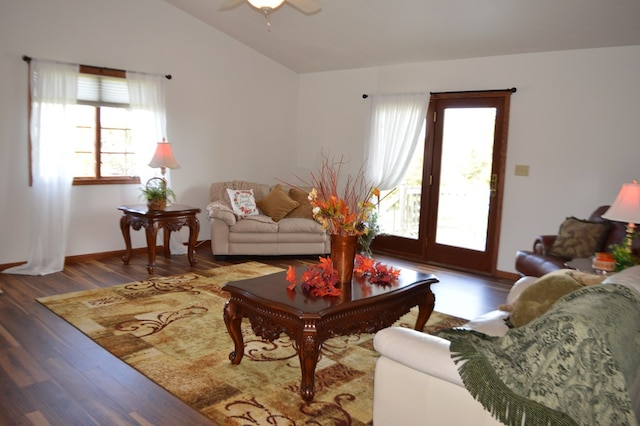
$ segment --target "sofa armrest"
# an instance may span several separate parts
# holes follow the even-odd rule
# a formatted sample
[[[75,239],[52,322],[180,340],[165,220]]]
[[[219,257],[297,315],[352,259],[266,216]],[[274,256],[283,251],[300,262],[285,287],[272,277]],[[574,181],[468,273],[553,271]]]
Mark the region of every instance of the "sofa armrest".
[[[449,349],[450,341],[414,330],[402,327],[389,327],[376,333],[374,340],[374,348],[383,356],[424,374],[433,376],[460,386],[464,386],[458,372],[458,368],[452,359]]]
[[[546,255],[549,250],[557,237],[557,235],[542,235],[537,237],[534,241],[533,248],[534,253],[542,255]]]
[[[524,276],[526,277],[522,277],[515,282],[509,292],[506,299],[506,305],[512,305],[525,289],[529,287],[537,281],[539,277]]]
[[[236,216],[232,209],[225,205],[221,203],[217,202],[212,202],[207,205],[208,218],[211,220],[215,220],[218,219],[224,222],[229,226],[233,226],[237,220]]]

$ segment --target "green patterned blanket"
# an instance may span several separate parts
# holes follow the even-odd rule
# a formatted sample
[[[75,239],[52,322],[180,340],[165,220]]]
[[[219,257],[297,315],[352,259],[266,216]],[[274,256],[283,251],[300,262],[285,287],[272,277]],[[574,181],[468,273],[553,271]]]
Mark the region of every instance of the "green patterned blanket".
[[[586,287],[569,294],[556,302],[550,310],[539,318],[520,328],[512,329],[503,337],[493,337],[474,331],[450,329],[439,332],[439,336],[451,341],[451,353],[466,388],[495,418],[508,425],[541,425],[638,425],[627,390],[635,379],[640,361],[640,296],[626,287],[608,284]]]

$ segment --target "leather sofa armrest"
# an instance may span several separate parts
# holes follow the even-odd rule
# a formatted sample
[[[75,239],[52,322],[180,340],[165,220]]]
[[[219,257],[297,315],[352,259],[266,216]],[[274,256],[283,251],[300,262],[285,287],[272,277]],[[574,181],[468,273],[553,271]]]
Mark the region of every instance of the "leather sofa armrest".
[[[553,244],[558,235],[541,235],[536,238],[533,245],[533,251],[538,254],[542,255],[546,255],[549,250]]]
[[[376,333],[374,340],[374,348],[383,356],[424,374],[436,377],[460,386],[464,386],[458,372],[458,367],[453,361],[449,350],[450,342],[444,339],[414,330],[402,327],[389,327]]]

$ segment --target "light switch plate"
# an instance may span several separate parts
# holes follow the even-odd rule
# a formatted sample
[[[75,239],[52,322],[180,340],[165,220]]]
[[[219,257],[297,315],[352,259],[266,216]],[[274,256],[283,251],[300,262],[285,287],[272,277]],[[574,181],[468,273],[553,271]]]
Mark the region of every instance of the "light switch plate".
[[[529,176],[529,165],[521,165],[517,164],[516,166],[515,164],[515,175],[518,176]]]

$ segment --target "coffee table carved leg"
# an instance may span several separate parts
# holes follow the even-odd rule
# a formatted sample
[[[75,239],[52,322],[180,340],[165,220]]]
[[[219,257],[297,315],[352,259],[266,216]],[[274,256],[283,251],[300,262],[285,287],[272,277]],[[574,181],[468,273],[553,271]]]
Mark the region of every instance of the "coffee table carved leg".
[[[121,231],[125,242],[126,251],[122,257],[123,263],[128,266],[131,256],[131,252],[132,248],[131,246],[130,227],[129,220],[128,216],[125,215],[121,217],[120,222]]]
[[[315,393],[315,370],[320,354],[322,344],[319,340],[314,326],[312,331],[307,327],[303,332],[302,341],[299,345],[298,352],[302,375],[301,388],[300,392],[303,399],[308,402],[313,400]]]
[[[422,331],[433,311],[435,304],[435,296],[429,287],[428,290],[424,298],[418,306],[419,308],[418,316],[415,327],[415,330]]]
[[[234,350],[229,355],[230,362],[235,365],[240,363],[244,354],[244,344],[241,329],[242,316],[238,312],[236,304],[231,301],[227,301],[224,308],[223,316],[226,327],[234,343]]]

